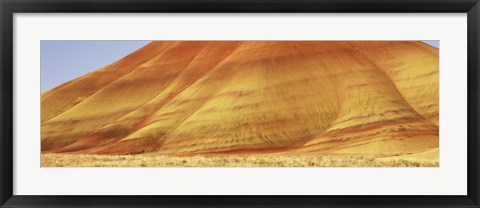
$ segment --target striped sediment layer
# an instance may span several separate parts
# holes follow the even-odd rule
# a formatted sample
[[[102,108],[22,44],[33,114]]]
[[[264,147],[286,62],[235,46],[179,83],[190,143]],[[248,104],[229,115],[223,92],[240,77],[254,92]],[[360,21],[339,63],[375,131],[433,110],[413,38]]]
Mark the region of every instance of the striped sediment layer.
[[[417,41],[348,41],[344,42],[328,41],[311,41],[307,42],[289,41],[197,41],[168,42],[154,42],[105,67],[56,87],[42,95],[42,152],[61,152],[91,154],[116,154],[151,153],[180,155],[203,154],[245,154],[264,153],[287,154],[365,154],[402,155],[438,149],[438,112],[439,68],[438,49]]]

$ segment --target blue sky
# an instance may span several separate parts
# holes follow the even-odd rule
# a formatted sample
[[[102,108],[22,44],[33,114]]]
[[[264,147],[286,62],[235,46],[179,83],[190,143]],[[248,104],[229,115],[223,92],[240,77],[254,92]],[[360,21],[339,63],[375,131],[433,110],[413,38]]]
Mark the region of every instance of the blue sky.
[[[125,56],[151,42],[152,41],[86,41],[80,40],[66,41],[62,40],[58,41],[54,40],[41,40],[41,91],[42,93],[51,89],[63,83],[105,66]]]
[[[422,41],[424,42],[435,47],[439,48],[439,42],[441,41],[435,40],[424,40],[426,41]]]
[[[41,43],[41,93],[45,92],[63,83],[105,66],[125,56],[151,42],[152,41],[128,41],[78,40],[43,40]],[[436,47],[439,47],[439,41],[423,41],[426,43]]]

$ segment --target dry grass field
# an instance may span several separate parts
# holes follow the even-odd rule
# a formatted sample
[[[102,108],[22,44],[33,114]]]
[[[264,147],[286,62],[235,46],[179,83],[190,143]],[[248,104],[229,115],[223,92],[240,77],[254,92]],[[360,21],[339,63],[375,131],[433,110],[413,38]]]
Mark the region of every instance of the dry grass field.
[[[232,156],[190,156],[180,157],[152,155],[83,155],[61,154],[43,154],[41,159],[42,167],[438,167],[438,161],[427,160],[418,160],[410,158],[385,158],[377,159],[372,157],[354,156],[312,156],[314,155],[300,156],[258,155],[250,156],[240,156],[236,155]]]

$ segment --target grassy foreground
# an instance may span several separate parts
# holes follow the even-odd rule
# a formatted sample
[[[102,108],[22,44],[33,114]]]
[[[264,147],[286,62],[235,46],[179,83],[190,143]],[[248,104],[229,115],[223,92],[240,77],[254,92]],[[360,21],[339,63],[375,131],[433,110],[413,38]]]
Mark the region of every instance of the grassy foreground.
[[[41,163],[41,167],[438,167],[438,161],[415,160],[402,158],[376,158],[357,156],[290,156],[268,155],[240,156],[198,156],[180,157],[157,155],[87,155],[65,154],[42,154]]]

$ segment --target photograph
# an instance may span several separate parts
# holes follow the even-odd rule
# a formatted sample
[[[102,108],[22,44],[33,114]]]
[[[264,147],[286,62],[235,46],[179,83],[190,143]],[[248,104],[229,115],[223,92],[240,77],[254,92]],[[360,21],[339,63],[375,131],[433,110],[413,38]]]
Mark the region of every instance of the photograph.
[[[338,41],[304,40],[271,41],[267,40],[209,41],[120,40],[40,40],[41,128],[41,167],[288,167],[439,167],[439,60],[440,40],[344,40]]]

